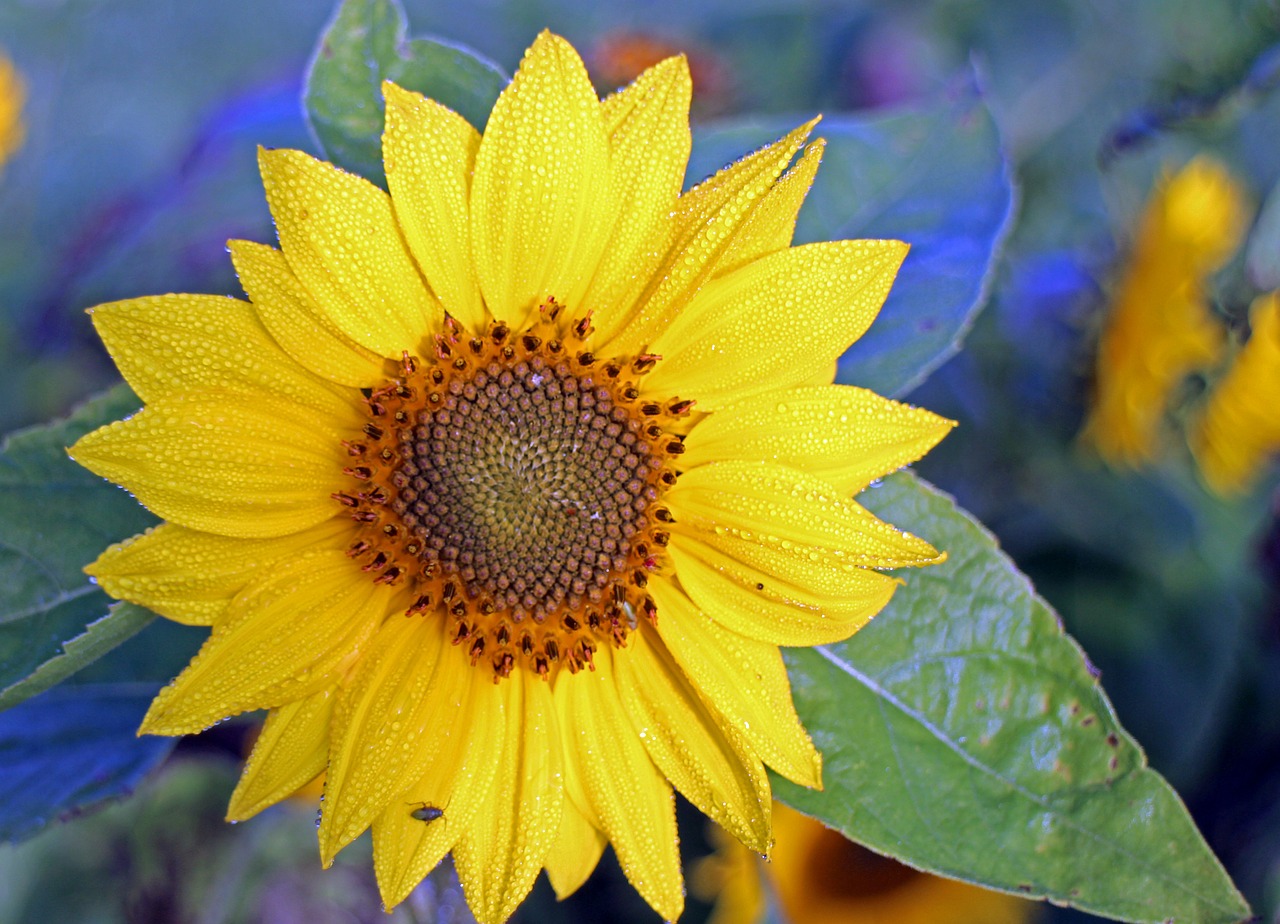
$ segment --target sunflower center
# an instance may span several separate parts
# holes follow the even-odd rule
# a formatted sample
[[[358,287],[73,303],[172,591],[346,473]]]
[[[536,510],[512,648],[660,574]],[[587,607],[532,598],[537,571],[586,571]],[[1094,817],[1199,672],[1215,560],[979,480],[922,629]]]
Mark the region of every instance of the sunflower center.
[[[522,664],[548,678],[562,664],[574,672],[589,664],[599,643],[623,646],[639,615],[653,619],[657,609],[644,590],[650,573],[661,567],[670,516],[658,502],[663,490],[676,480],[671,460],[684,448],[668,427],[687,411],[690,403],[642,401],[634,381],[654,364],[654,356],[600,362],[584,347],[589,322],[563,323],[553,302],[527,331],[516,337],[503,324],[492,324],[484,337],[468,337],[452,323],[436,340],[434,357],[420,362],[405,357],[399,376],[367,397],[369,421],[361,438],[345,445],[360,462],[347,469],[359,487],[336,495],[360,526],[349,552],[377,582],[406,586],[412,593],[409,615],[442,614],[453,621],[454,644],[468,644],[473,663],[487,662],[501,678]]]

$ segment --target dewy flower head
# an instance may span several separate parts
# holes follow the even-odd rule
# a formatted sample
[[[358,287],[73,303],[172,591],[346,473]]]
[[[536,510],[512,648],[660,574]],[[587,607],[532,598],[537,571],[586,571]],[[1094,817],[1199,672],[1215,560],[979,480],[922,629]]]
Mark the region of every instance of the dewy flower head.
[[[1224,166],[1208,157],[1199,157],[1160,184],[1143,213],[1127,269],[1121,279],[1098,347],[1095,403],[1084,434],[1102,457],[1113,463],[1135,466],[1151,462],[1159,447],[1161,422],[1172,392],[1187,374],[1212,365],[1221,354],[1225,331],[1208,310],[1207,278],[1222,266],[1239,245],[1248,218],[1243,193]]]
[[[896,241],[846,241],[790,247],[794,223],[823,151],[804,126],[683,194],[691,82],[683,59],[668,59],[601,103],[572,47],[543,33],[496,104],[483,137],[449,109],[388,83],[383,157],[390,193],[297,151],[263,151],[260,166],[282,249],[232,241],[231,254],[250,301],[182,294],[136,299],[94,308],[93,322],[145,409],[85,437],[70,450],[83,465],[125,486],[167,523],[106,552],[89,570],[107,591],[213,633],[190,666],[156,698],[142,731],[185,735],[245,710],[271,710],[228,813],[244,819],[327,773],[319,840],[324,861],[371,826],[380,888],[391,906],[451,851],[471,907],[484,922],[507,918],[544,867],[558,895],[574,892],[611,842],[630,881],[663,918],[678,917],[683,901],[672,786],[759,853],[770,848],[770,788],[763,764],[803,786],[821,786],[820,758],[795,715],[779,647],[843,640],[886,604],[898,582],[876,570],[940,561],[930,544],[881,522],[849,498],[876,478],[921,456],[952,423],[853,387],[831,385],[837,356],[872,323],[907,248]]]

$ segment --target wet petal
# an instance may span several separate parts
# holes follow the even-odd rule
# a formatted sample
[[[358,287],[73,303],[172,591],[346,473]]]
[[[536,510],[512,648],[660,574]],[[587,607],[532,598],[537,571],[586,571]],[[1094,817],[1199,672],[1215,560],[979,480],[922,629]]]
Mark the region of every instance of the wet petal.
[[[320,376],[341,384],[359,388],[380,385],[387,377],[384,357],[354,341],[322,310],[294,274],[281,252],[262,244],[232,240],[228,245],[241,284],[250,298],[263,324],[275,340],[296,362]]]
[[[358,427],[358,393],[317,377],[295,363],[272,339],[249,303],[225,297],[192,295],[165,295],[108,303],[89,310],[95,327],[120,371],[140,398],[147,402],[178,392],[207,387],[277,395],[314,409],[337,420],[348,419]]]
[[[170,520],[193,528],[242,536],[277,536],[327,520],[336,510],[330,495],[341,472],[340,438],[343,432],[324,419],[301,413],[295,404],[263,394],[249,395],[209,389],[190,394],[175,394],[154,402],[135,415],[86,435],[68,451],[75,459],[97,473],[125,486],[152,510]]]
[[[734,557],[733,550],[748,547],[759,549],[759,555],[741,556],[741,560],[759,565],[766,560],[778,562],[776,573],[785,578],[787,559],[827,562],[834,567],[896,568],[937,563],[944,557],[926,541],[884,522],[823,481],[798,470],[769,463],[726,461],[698,467],[683,473],[664,499],[675,518],[674,528]]]
[[[332,517],[337,507],[330,495],[339,488],[345,453],[339,441],[345,434],[314,415],[299,415],[297,405],[264,394],[253,396],[205,389],[196,393],[170,396],[152,403],[134,416],[86,434],[69,451],[75,461],[131,491],[146,507],[167,520],[195,529],[238,537],[277,537],[313,526]]]
[[[845,385],[772,391],[729,405],[702,419],[687,435],[683,463],[690,468],[719,460],[764,460],[800,469],[834,484],[842,493],[855,494],[873,481],[921,458],[954,427],[955,423],[925,410],[883,398],[870,391]]]
[[[597,324],[602,351],[618,354],[635,353],[654,341],[684,308],[700,287],[722,269],[722,262],[755,207],[759,205],[811,131],[815,120],[716,174],[679,198],[665,237],[656,247],[661,257],[652,272],[636,278],[629,292],[621,298],[612,329]]]
[[[785,578],[731,557],[690,536],[676,534],[667,550],[683,588],[701,609],[729,629],[747,637],[777,645],[804,646],[827,644],[848,638],[886,605],[900,582],[895,578],[863,568],[809,568],[799,574],[789,561]]]
[[[698,609],[682,591],[665,581],[651,581],[649,587],[658,608],[658,631],[671,655],[702,696],[722,715],[725,723],[740,733],[759,757],[781,775],[804,787],[821,788],[821,759],[795,713],[789,681],[778,647],[733,634]]]
[[[390,618],[364,650],[358,668],[343,694],[334,717],[331,752],[326,787],[326,804],[319,833],[322,860],[327,866],[339,850],[360,835],[394,798],[419,778],[431,773],[436,759],[466,747],[466,695],[474,672],[461,648],[448,644],[445,620],[419,617]]]
[[[547,875],[558,900],[563,900],[577,891],[595,869],[607,843],[604,834],[597,829],[575,805],[572,799],[565,799],[560,831],[545,861]]]
[[[417,351],[423,339],[441,329],[442,309],[424,286],[402,240],[387,194],[363,179],[295,150],[260,150],[259,162],[267,197],[283,251],[290,268],[330,320],[351,339],[386,358],[399,359],[403,351]]]
[[[525,670],[485,690],[492,714],[499,716],[502,743],[489,755],[497,770],[491,795],[453,852],[468,904],[481,924],[499,924],[511,915],[530,890],[560,828],[564,793],[561,781],[561,742],[547,683]]]
[[[763,765],[733,730],[722,726],[720,717],[708,708],[673,660],[658,636],[646,623],[632,635],[627,651],[614,658],[618,693],[635,729],[661,773],[694,805],[757,853],[767,853],[770,845],[769,809],[771,802],[770,786]]]
[[[337,667],[352,657],[385,616],[394,591],[368,580],[342,551],[318,552],[288,563],[258,578],[233,600],[227,614],[183,673],[157,696],[143,722],[140,733],[175,735],[196,733],[229,716],[256,709],[276,707],[304,698],[335,683]]]
[[[485,300],[492,314],[517,329],[549,296],[572,308],[579,305],[609,239],[617,213],[610,197],[609,151],[597,98],[577,52],[561,38],[545,32],[529,48],[511,84],[501,94],[492,111],[477,156],[472,192],[473,254]]]
[[[243,821],[296,792],[324,771],[328,755],[329,723],[335,698],[333,689],[324,689],[303,699],[273,709],[262,728],[227,809],[227,821]]]
[[[384,166],[395,214],[413,256],[428,283],[446,311],[472,331],[483,331],[487,320],[471,256],[469,203],[470,183],[481,135],[464,119],[449,108],[385,81],[382,88],[386,102],[386,124],[383,140]]]
[[[607,98],[601,105],[612,158],[611,198],[619,217],[582,306],[595,311],[595,322],[601,330],[612,330],[630,308],[627,297],[637,280],[651,279],[662,256],[661,246],[667,235],[670,217],[680,193],[691,144],[688,116],[691,94],[691,78],[684,57],[671,58],[645,71],[629,86]]]
[[[614,668],[615,652],[606,646],[596,653],[594,672],[560,678],[555,691],[560,723],[565,730],[566,761],[574,765],[587,801],[613,846],[628,880],[664,920],[674,921],[683,909],[683,888],[672,789],[655,767],[619,699]]]
[[[807,245],[776,252],[706,284],[675,321],[654,340],[649,350],[664,357],[642,383],[644,393],[695,397],[703,410],[713,410],[768,390],[801,384],[825,369],[866,330],[879,311],[908,247],[897,241],[842,241]]]
[[[807,147],[798,161],[769,191],[751,212],[718,264],[716,274],[722,274],[774,251],[790,246],[799,212],[813,183],[825,149],[826,140],[818,139]]]
[[[138,604],[187,625],[211,625],[225,610],[232,598],[263,568],[270,568],[313,550],[346,547],[354,530],[349,518],[337,516],[292,534],[264,539],[235,538],[196,531],[173,524],[164,524],[109,548],[85,570],[111,596]]]
[[[426,773],[396,798],[392,798],[373,825],[375,867],[383,902],[388,909],[403,901],[489,808],[497,766],[494,756],[500,753],[506,726],[505,716],[490,708],[468,709],[464,735],[436,752]],[[477,686],[492,687],[490,679],[477,671],[467,671],[468,690],[460,697],[474,703],[478,699],[472,691]],[[425,819],[420,811],[429,807],[438,808],[442,814],[433,820]],[[488,696],[488,707],[495,705],[493,698]]]

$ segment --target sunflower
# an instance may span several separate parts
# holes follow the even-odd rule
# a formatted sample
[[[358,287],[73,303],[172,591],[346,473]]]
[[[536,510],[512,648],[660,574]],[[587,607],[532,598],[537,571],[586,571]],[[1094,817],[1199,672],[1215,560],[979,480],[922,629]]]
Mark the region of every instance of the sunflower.
[[[25,138],[25,127],[21,118],[26,96],[26,90],[22,78],[9,58],[0,51],[0,166],[7,162],[21,146]]]
[[[1094,403],[1084,435],[1102,457],[1113,464],[1136,467],[1153,462],[1161,452],[1161,425],[1172,394],[1185,377],[1215,364],[1223,352],[1226,330],[1210,311],[1208,280],[1236,251],[1244,232],[1248,215],[1243,190],[1222,163],[1203,155],[1159,183],[1143,213],[1130,259],[1119,284],[1098,346]]]
[[[711,836],[717,852],[699,862],[692,875],[693,887],[716,902],[710,924],[754,924],[765,919],[765,882],[789,924],[1024,924],[1038,917],[1040,906],[1032,901],[919,871],[854,843],[817,820],[776,803],[774,812],[776,842],[768,865],[714,827]]]
[[[797,718],[778,645],[815,645],[846,638],[886,604],[899,581],[876,570],[941,561],[929,543],[885,524],[849,498],[876,478],[921,456],[953,426],[930,413],[832,382],[836,359],[874,320],[907,249],[897,241],[845,241],[790,247],[795,219],[823,152],[808,124],[681,194],[689,148],[687,64],[672,57],[600,102],[575,51],[560,37],[541,34],[495,105],[483,136],[448,108],[388,83],[383,153],[389,192],[297,151],[261,151],[261,170],[281,249],[234,240],[229,250],[249,301],[186,294],[139,298],[92,309],[96,329],[145,408],[82,438],[69,452],[91,470],[124,486],[166,523],[107,551],[87,570],[111,594],[213,631],[191,665],[155,699],[140,732],[180,736],[249,710],[270,710],[228,812],[243,820],[326,773],[319,841],[323,862],[371,827],[376,871],[387,906],[397,904],[450,851],[476,917],[497,922],[512,914],[543,867],[560,897],[575,891],[611,843],[630,882],[662,917],[674,920],[684,905],[672,787],[757,852],[770,847],[770,787],[763,765],[808,788],[821,786],[821,758]]]
[[[1231,496],[1248,490],[1269,461],[1280,449],[1280,411],[1275,397],[1280,393],[1280,293],[1273,292],[1255,299],[1250,312],[1251,335],[1209,396],[1192,429],[1191,445],[1206,483],[1220,495]]]

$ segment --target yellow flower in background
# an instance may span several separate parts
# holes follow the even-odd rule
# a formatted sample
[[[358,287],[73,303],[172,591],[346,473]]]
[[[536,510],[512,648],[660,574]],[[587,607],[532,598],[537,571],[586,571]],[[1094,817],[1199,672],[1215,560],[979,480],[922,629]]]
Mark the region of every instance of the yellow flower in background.
[[[720,838],[719,851],[695,871],[694,885],[706,895],[719,894],[710,924],[755,924],[762,919],[764,895],[761,880],[766,879],[788,924],[1022,924],[1033,919],[1040,908],[1035,902],[922,872],[862,847],[814,819],[776,803],[774,807],[775,844],[769,862],[763,862],[739,844]]]
[[[25,86],[20,76],[10,59],[0,52],[0,166],[7,162],[21,146],[25,138],[25,128],[21,117],[26,96]]]
[[[1207,279],[1238,249],[1248,216],[1243,193],[1224,166],[1209,158],[1200,156],[1160,184],[1143,213],[1127,270],[1120,281],[1098,346],[1094,406],[1084,435],[1103,458],[1115,464],[1138,466],[1153,460],[1159,448],[1161,423],[1172,391],[1189,374],[1214,364],[1221,355],[1225,333],[1222,325],[1211,316],[1207,298]]]
[[[886,604],[898,582],[876,570],[941,561],[930,544],[883,523],[849,498],[875,479],[919,457],[947,433],[951,422],[857,388],[831,385],[836,359],[874,320],[907,248],[896,241],[845,241],[790,247],[794,224],[824,148],[806,125],[681,195],[689,147],[690,79],[683,58],[665,60],[600,102],[576,53],[562,38],[540,35],[495,105],[483,136],[442,105],[387,83],[384,167],[391,193],[297,151],[263,151],[259,161],[281,249],[235,240],[230,252],[250,301],[195,295],[160,295],[96,307],[92,321],[145,409],[84,437],[69,451],[86,467],[124,486],[167,523],[106,551],[89,570],[109,593],[213,632],[191,665],[155,699],[142,732],[184,735],[246,710],[271,710],[228,812],[243,820],[327,773],[319,838],[324,863],[371,826],[378,881],[387,906],[397,904],[450,851],[472,908],[482,922],[509,917],[544,867],[558,895],[573,893],[611,843],[630,881],[660,915],[673,920],[684,906],[672,787],[759,853],[770,846],[770,790],[764,764],[803,786],[821,786],[821,760],[795,714],[779,647],[843,640]]]
[[[1246,490],[1269,458],[1280,450],[1280,293],[1273,293],[1255,300],[1250,315],[1252,334],[1226,373],[1210,394],[1204,410],[1193,427],[1191,444],[1202,473],[1209,486],[1218,493],[1228,495]]]

